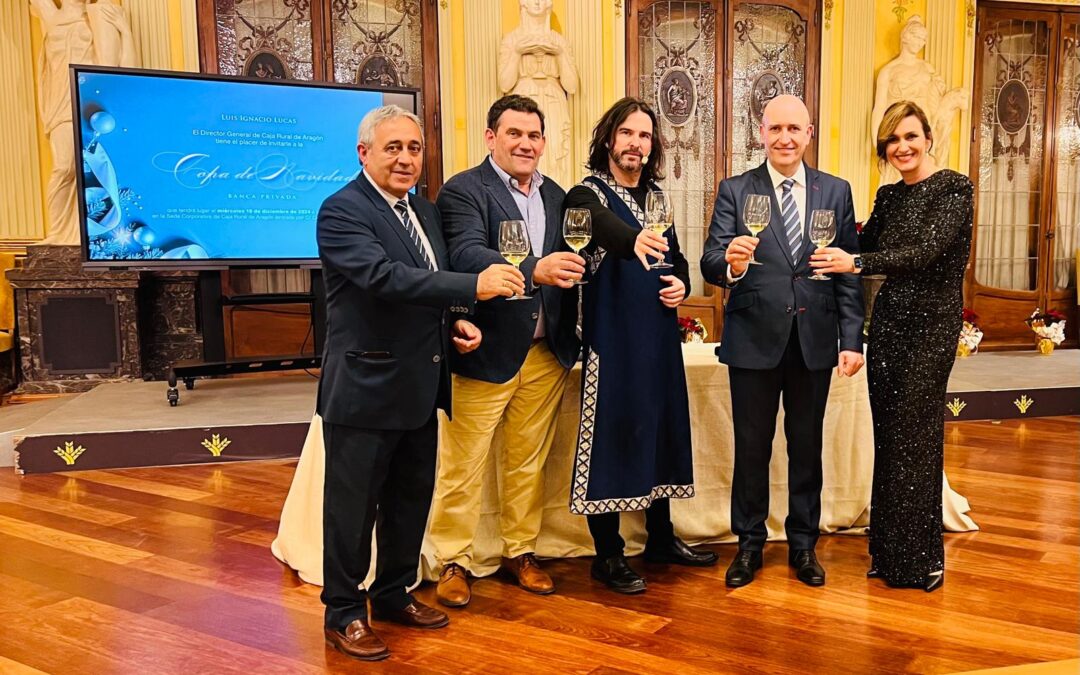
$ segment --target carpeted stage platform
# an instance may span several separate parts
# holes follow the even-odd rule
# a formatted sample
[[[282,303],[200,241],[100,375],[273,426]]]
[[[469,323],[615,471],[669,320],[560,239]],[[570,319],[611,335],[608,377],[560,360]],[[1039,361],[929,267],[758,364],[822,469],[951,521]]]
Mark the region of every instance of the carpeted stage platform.
[[[158,466],[293,457],[298,456],[315,407],[316,379],[305,374],[259,378],[239,378],[198,381],[193,391],[184,391],[180,406],[170,407],[165,396],[167,385],[162,382],[141,382],[106,384],[74,397],[13,433],[16,471],[27,473],[121,467]],[[36,402],[0,409],[0,434],[7,430],[6,416],[10,411],[37,406]]]
[[[0,466],[9,465],[13,453],[17,472],[32,473],[122,467],[160,466],[292,457],[299,455],[315,403],[316,380],[305,374],[287,376],[200,380],[193,391],[183,391],[179,407],[170,407],[166,399],[167,385],[160,381],[102,385],[82,395],[0,407]],[[1059,350],[1047,357],[1033,352],[984,353],[958,360],[951,378],[944,417],[948,420],[1002,419],[1080,414],[1080,350]]]

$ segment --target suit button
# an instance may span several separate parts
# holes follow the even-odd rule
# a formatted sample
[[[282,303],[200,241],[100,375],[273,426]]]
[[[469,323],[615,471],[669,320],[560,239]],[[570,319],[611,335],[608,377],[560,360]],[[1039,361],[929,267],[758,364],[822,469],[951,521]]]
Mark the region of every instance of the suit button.
[[[790,314],[793,310],[792,305],[791,307],[790,305],[785,307],[785,312]]]
[[[535,312],[533,313],[532,313],[531,317],[533,320],[537,320],[539,317],[539,313]]]
[[[793,281],[798,281],[800,277],[798,275],[794,275],[792,278]]]
[[[433,358],[433,362],[435,363],[439,363],[441,360],[441,356],[439,355],[434,355]]]

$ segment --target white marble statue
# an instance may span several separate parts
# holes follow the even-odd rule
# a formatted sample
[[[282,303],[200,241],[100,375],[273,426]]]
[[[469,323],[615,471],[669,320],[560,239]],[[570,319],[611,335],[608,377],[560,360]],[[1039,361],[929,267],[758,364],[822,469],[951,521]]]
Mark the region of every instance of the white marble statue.
[[[900,54],[881,69],[877,77],[875,96],[870,132],[872,138],[876,138],[878,128],[887,108],[896,101],[909,100],[920,106],[926,114],[931,126],[934,141],[932,151],[941,166],[947,165],[954,118],[958,111],[967,109],[969,104],[969,94],[961,88],[948,88],[944,78],[936,72],[932,65],[918,55],[927,43],[927,28],[921,17],[915,14],[905,23],[900,36]],[[900,175],[887,164],[881,173],[879,185],[896,182]]]
[[[521,0],[521,21],[519,26],[504,37],[501,43],[498,59],[498,83],[501,91],[530,97],[537,102],[545,117],[546,148],[540,163],[540,171],[566,188],[574,183],[571,153],[571,124],[567,96],[577,92],[578,78],[570,47],[563,36],[550,28],[552,0]]]
[[[51,147],[53,166],[47,188],[48,235],[43,243],[61,245],[79,244],[75,173],[76,163],[68,65],[73,64],[132,67],[138,64],[131,29],[125,11],[112,0],[30,0],[32,13],[40,19],[44,38],[37,69],[39,96],[39,113]]]

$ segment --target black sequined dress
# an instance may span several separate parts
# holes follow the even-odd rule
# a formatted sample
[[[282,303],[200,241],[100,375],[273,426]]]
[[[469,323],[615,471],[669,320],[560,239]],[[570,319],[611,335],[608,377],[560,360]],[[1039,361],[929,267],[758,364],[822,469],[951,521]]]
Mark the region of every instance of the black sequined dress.
[[[875,451],[870,534],[872,565],[891,586],[921,586],[928,574],[945,569],[942,530],[942,491],[945,394],[962,324],[962,283],[970,249],[973,213],[973,186],[966,176],[950,170],[942,170],[911,186],[901,182],[879,188],[872,214],[860,236],[864,274],[883,274],[887,277],[875,299],[869,331],[868,352],[869,389],[875,437]]]

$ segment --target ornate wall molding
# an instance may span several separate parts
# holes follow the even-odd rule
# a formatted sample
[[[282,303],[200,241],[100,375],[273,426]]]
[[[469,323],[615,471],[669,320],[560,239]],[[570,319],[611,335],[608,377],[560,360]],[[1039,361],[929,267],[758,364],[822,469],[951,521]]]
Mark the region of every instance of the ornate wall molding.
[[[487,2],[463,2],[465,14],[464,21],[465,67],[467,99],[466,112],[467,161],[469,166],[475,166],[489,154],[483,140],[483,133],[486,126],[486,114],[489,107],[499,96],[497,81],[497,57],[502,28],[501,3]]]
[[[872,200],[870,180],[871,166],[874,157],[870,118],[874,97],[874,59],[875,31],[867,29],[875,24],[875,4],[868,2],[849,2],[844,4],[844,15],[842,36],[843,52],[843,78],[844,102],[839,111],[841,133],[840,140],[839,174],[851,182],[857,221],[864,221],[869,216]]]
[[[28,2],[1,2],[0,7],[0,34],[5,38],[0,41],[0,61],[6,65],[0,72],[0,117],[9,131],[0,160],[0,192],[4,197],[0,202],[0,240],[34,241],[43,238],[45,229],[41,169],[36,116],[38,108],[34,85],[35,79],[31,45],[31,20]]]
[[[969,19],[968,27],[963,36],[962,90],[970,92],[974,90],[975,56],[977,45],[974,27],[975,21],[975,0],[967,0],[966,15]],[[971,137],[973,101],[968,110],[960,111],[959,138],[956,144],[959,154],[958,172],[968,176],[970,169],[970,155]]]
[[[602,2],[568,2],[568,14],[565,22],[566,36],[578,66],[578,89],[576,95],[569,98],[571,123],[571,163],[574,184],[582,178],[592,129],[605,110],[604,91],[604,68],[592,67],[592,64],[602,64],[604,60],[603,40],[596,37],[603,35],[604,21]],[[571,185],[564,185],[565,190]]]
[[[832,130],[835,119],[832,94],[834,87],[841,87],[842,73],[834,72],[833,43],[838,38],[832,28],[832,16],[835,9],[833,0],[825,0],[820,55],[820,79],[819,112],[815,131],[818,142],[818,151],[817,167],[826,171],[836,170],[832,149]]]
[[[182,49],[182,69],[189,72],[199,72],[198,20],[194,2],[180,0],[180,22]]]
[[[442,174],[445,180],[456,173],[458,154],[455,139],[458,132],[456,128],[456,99],[454,87],[454,59],[452,20],[452,11],[448,1],[439,2],[438,19],[438,31],[440,76],[440,98],[439,104],[440,122],[443,134],[442,155]]]
[[[609,98],[610,104],[625,96],[627,91],[626,84],[626,23],[624,18],[623,3],[619,0],[615,0],[615,12],[613,24],[611,29],[612,43],[611,51],[608,56],[612,59],[612,68],[613,90]]]
[[[927,25],[929,32],[925,53],[925,59],[944,80],[949,88],[961,85],[954,80],[955,65],[958,60],[957,46],[965,41],[965,31],[959,31],[957,25],[957,5],[955,0],[927,0]],[[939,158],[942,166],[956,169],[958,165],[947,157]],[[951,144],[963,155],[968,145]],[[958,134],[962,138],[964,135],[961,130]]]
[[[172,59],[169,5],[158,0],[128,0],[123,4],[129,16],[133,36],[139,56],[141,68],[168,70],[172,69]]]

